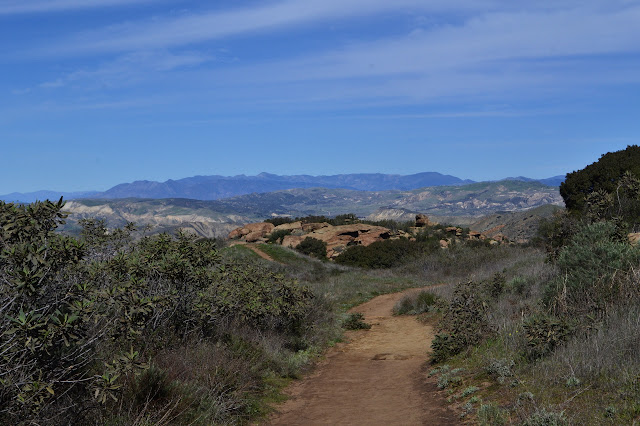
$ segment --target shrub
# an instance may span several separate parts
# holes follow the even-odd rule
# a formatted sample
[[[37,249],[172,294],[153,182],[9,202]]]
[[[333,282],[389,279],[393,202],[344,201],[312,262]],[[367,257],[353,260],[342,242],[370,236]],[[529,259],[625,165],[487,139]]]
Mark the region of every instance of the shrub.
[[[440,247],[402,238],[395,240],[386,240],[374,242],[368,246],[357,245],[349,247],[335,259],[336,263],[352,266],[378,269],[391,267],[400,265],[425,253],[437,250]]]
[[[527,279],[518,276],[513,278],[508,282],[506,284],[506,288],[512,293],[519,295],[524,295],[529,286]]]
[[[522,424],[524,426],[564,426],[568,424],[563,412],[558,413],[552,411],[548,411],[544,408],[540,408],[528,417]]]
[[[506,284],[506,280],[504,274],[500,273],[496,273],[492,279],[487,281],[483,283],[484,290],[490,298],[494,299],[498,299],[503,292],[505,288]]]
[[[434,307],[438,299],[438,297],[433,293],[427,290],[423,290],[417,293],[408,294],[402,297],[396,304],[393,309],[393,315],[415,315],[428,312]]]
[[[364,321],[364,317],[362,313],[351,313],[343,323],[343,328],[350,330],[370,329],[372,326]]]
[[[640,261],[640,250],[624,240],[624,234],[616,224],[609,222],[600,222],[584,226],[559,253],[557,263],[564,277],[553,282],[546,290],[545,301],[561,311],[570,313],[583,312],[592,312],[604,309],[606,305],[618,294],[621,278],[635,265]]]
[[[514,361],[507,359],[492,359],[486,369],[489,374],[495,377],[500,384],[504,383],[506,378],[514,376],[512,370],[515,365]]]
[[[269,243],[281,243],[283,238],[288,235],[292,234],[292,230],[285,230],[282,229],[274,231],[269,235],[269,237],[267,241]]]
[[[600,213],[601,218],[610,218],[614,216],[620,216],[631,223],[637,223],[640,219],[640,202],[638,196],[638,180],[640,176],[640,146],[632,145],[623,150],[602,155],[598,161],[578,171],[568,173],[565,180],[560,186],[560,193],[564,200],[567,208],[571,211],[579,213],[583,212]],[[593,194],[600,194],[603,204],[594,199]],[[606,201],[607,196],[612,200]]]
[[[463,398],[464,398],[471,395],[479,390],[479,388],[475,386],[469,386],[463,390],[460,396]]]
[[[478,420],[478,424],[484,426],[497,426],[504,425],[508,422],[504,411],[497,406],[493,404],[481,404],[477,411]]]
[[[470,345],[478,344],[490,332],[486,315],[487,304],[481,298],[478,284],[471,282],[459,284],[455,287],[453,296],[440,324],[441,330],[447,330],[436,335],[432,343],[432,362],[439,362],[459,353]]]
[[[296,245],[296,250],[303,254],[318,258],[319,259],[326,259],[327,251],[327,246],[325,242],[311,237],[306,237],[297,247]]]
[[[534,360],[542,357],[550,353],[559,345],[564,342],[571,336],[575,329],[575,324],[569,320],[564,318],[559,318],[546,314],[537,314],[526,319],[523,324],[524,333],[527,343],[526,357],[530,359]]]
[[[268,372],[278,369],[277,357],[272,357],[253,339],[241,337],[251,330],[283,350],[287,345],[304,346],[305,336],[313,326],[314,297],[307,288],[265,267],[236,261],[221,261],[214,240],[202,239],[180,233],[175,236],[160,234],[133,241],[134,225],[107,231],[102,221],[88,220],[83,222],[82,241],[55,233],[56,227],[64,222],[63,204],[62,200],[21,206],[0,202],[0,315],[4,319],[0,325],[0,424],[67,424],[70,419],[79,424],[102,424],[114,415],[126,424],[145,419],[154,424],[164,416],[149,411],[158,399],[168,404],[158,412],[189,424],[197,418],[209,424],[232,423],[255,412],[255,396]],[[216,389],[218,377],[207,373],[196,391],[180,377],[166,377],[167,368],[150,369],[162,353],[190,346],[194,342],[219,349],[220,358],[214,367],[228,364],[253,373],[240,377],[233,371],[224,378],[238,382],[234,395]],[[234,405],[221,417],[214,413],[219,406]]]

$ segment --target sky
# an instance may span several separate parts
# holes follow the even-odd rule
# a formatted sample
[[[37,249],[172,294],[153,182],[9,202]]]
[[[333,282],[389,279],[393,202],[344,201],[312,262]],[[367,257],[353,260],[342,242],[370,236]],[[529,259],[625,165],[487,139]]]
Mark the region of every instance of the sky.
[[[311,174],[372,173],[410,174],[433,171],[473,180],[492,180],[509,176],[550,177],[581,169],[604,154],[640,142],[640,0],[564,0],[549,1],[500,0],[220,0],[213,2],[181,0],[0,0],[0,194],[48,189],[62,191],[105,190],[124,181],[177,179],[197,175]]]

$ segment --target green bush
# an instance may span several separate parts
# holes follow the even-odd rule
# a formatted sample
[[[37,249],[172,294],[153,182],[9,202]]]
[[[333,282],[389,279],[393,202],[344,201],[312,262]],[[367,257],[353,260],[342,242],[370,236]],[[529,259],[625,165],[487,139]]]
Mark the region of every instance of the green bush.
[[[166,403],[167,414],[177,422],[191,423],[190,418],[212,419],[210,423],[232,423],[255,412],[254,394],[260,393],[260,383],[269,371],[279,368],[277,359],[268,355],[258,342],[269,336],[283,349],[292,342],[303,342],[313,323],[313,296],[307,288],[264,267],[244,262],[222,261],[217,251],[215,241],[182,234],[175,236],[161,234],[134,239],[135,227],[132,223],[121,229],[107,230],[103,221],[83,220],[82,240],[54,233],[66,216],[62,211],[64,204],[61,200],[22,206],[0,202],[0,314],[4,320],[0,324],[0,424],[66,424],[71,420],[79,424],[99,424],[114,416],[127,423],[144,418],[154,422],[147,403],[139,404],[135,401],[163,398],[171,393],[175,401],[212,401],[205,406],[199,404],[180,406]],[[231,370],[254,371],[250,376],[242,376],[235,395],[221,392],[208,373],[210,390],[193,392],[191,384],[181,382],[184,377],[166,378],[162,370],[149,370],[164,353],[189,346],[195,342],[220,349],[216,364],[234,366]],[[237,408],[213,414],[225,401]],[[251,332],[260,333],[255,338],[241,337]],[[208,413],[193,414],[205,407]]]
[[[285,230],[281,229],[279,230],[273,231],[269,236],[268,240],[266,241],[269,243],[281,243],[284,237],[291,234],[293,230]]]
[[[560,268],[562,277],[550,284],[545,293],[545,300],[547,304],[565,312],[574,313],[578,312],[591,313],[601,310],[619,294],[621,279],[627,274],[629,270],[640,262],[640,249],[629,244],[620,228],[612,222],[599,222],[584,226],[578,231],[567,246],[560,250],[556,264]]]
[[[565,180],[560,186],[560,193],[564,200],[566,206],[570,211],[578,213],[585,213],[599,219],[610,219],[614,217],[618,217],[630,223],[638,223],[640,219],[640,186],[638,180],[640,176],[640,147],[632,145],[623,150],[605,154],[596,162],[578,171],[568,173]]]
[[[441,332],[434,339],[432,343],[432,362],[440,362],[461,352],[469,346],[477,344],[485,338],[491,331],[486,318],[487,303],[482,299],[479,285],[473,282],[468,282],[456,286],[449,304],[440,323]]]
[[[552,411],[548,411],[544,408],[540,408],[528,417],[522,424],[524,426],[564,426],[568,424],[568,422],[563,412],[558,413]]]
[[[497,406],[493,404],[481,404],[477,411],[478,420],[478,424],[484,426],[499,426],[507,424],[507,417],[504,411]]]
[[[336,262],[344,265],[375,269],[388,268],[400,265],[425,253],[432,252],[440,248],[437,242],[428,244],[402,238],[395,240],[388,240],[378,241],[366,246],[358,245],[349,247],[335,259]]]
[[[372,326],[364,321],[364,317],[362,313],[351,313],[343,323],[343,328],[349,330],[370,329]]]
[[[423,290],[417,293],[409,294],[402,297],[400,301],[397,302],[393,309],[393,315],[416,315],[430,311],[435,305],[438,300],[438,296],[431,292],[426,290]]]
[[[526,319],[523,324],[523,328],[527,346],[526,355],[528,359],[533,360],[543,357],[550,353],[559,345],[564,342],[574,333],[576,326],[574,322],[568,319],[555,317],[547,314],[537,314]]]
[[[325,242],[311,237],[306,237],[295,249],[301,253],[310,256],[315,257],[322,260],[326,259],[327,251],[327,246]]]

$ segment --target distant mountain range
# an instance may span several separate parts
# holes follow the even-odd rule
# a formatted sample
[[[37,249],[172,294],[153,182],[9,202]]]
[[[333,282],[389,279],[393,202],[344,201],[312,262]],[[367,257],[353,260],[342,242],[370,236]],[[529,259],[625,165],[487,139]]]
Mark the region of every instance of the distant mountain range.
[[[215,175],[211,176],[197,176],[176,180],[169,180],[165,182],[141,181],[119,184],[106,191],[74,192],[40,191],[29,193],[16,193],[0,195],[0,199],[7,201],[32,202],[38,199],[58,199],[62,195],[66,199],[94,198],[100,199],[135,198],[160,199],[169,198],[185,198],[199,200],[216,200],[254,193],[266,193],[283,190],[313,188],[342,189],[365,191],[379,191],[392,190],[407,191],[422,188],[440,186],[453,186],[469,184],[475,182],[435,172],[425,172],[417,174],[402,175],[374,173],[368,174],[345,174],[326,176],[294,175],[286,176],[264,173],[254,176],[241,175],[229,177]],[[557,187],[564,180],[564,176],[556,176],[551,178],[538,180],[524,177],[508,178],[506,179],[527,182],[539,182],[545,185]]]
[[[338,214],[351,213],[374,220],[388,219],[403,220],[414,220],[417,213],[425,213],[441,223],[471,224],[481,217],[498,212],[527,210],[549,204],[562,206],[563,202],[557,189],[537,182],[511,181],[498,181],[448,186],[430,187],[412,190],[369,191],[346,189],[308,188],[249,194],[218,200],[198,200],[181,198],[165,199],[83,199],[68,202],[65,209],[71,213],[66,230],[70,232],[77,231],[77,220],[87,217],[105,218],[109,226],[121,226],[128,222],[154,225],[157,231],[170,231],[179,228],[189,228],[200,235],[208,237],[223,236],[236,226],[280,215],[295,217],[313,215],[334,216]]]

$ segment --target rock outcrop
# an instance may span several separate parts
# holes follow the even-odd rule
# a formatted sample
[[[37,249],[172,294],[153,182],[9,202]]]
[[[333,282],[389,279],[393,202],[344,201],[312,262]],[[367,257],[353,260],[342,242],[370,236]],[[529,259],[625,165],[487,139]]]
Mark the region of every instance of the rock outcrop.
[[[429,219],[427,215],[423,214],[417,214],[415,218],[415,227],[418,228],[428,227],[434,225]]]
[[[268,235],[273,231],[275,227],[273,224],[266,222],[261,222],[257,223],[252,223],[236,229],[230,232],[227,239],[241,239],[247,242],[255,242],[260,240],[264,238]]]
[[[349,246],[356,245],[360,245],[367,246],[375,242],[391,238],[392,234],[390,230],[384,227],[364,224],[354,224],[335,226],[327,225],[301,236],[288,235],[283,240],[283,245],[294,248],[305,238],[309,237],[324,241],[327,245],[327,257],[332,258],[336,256],[343,251]]]
[[[357,245],[368,246],[376,242],[390,239],[407,238],[412,239],[416,234],[434,228],[436,233],[442,235],[440,242],[440,247],[445,250],[453,243],[464,238],[470,240],[488,240],[490,244],[509,243],[508,239],[500,232],[503,226],[498,226],[486,232],[469,231],[466,235],[462,228],[453,226],[444,228],[439,227],[424,214],[415,215],[416,226],[410,229],[410,233],[399,231],[392,231],[385,227],[361,223],[357,223],[335,226],[325,222],[321,223],[303,223],[299,221],[280,225],[276,227],[267,222],[249,224],[233,230],[227,238],[249,242],[266,242],[273,232],[288,231],[288,235],[284,235],[279,243],[286,247],[295,248],[305,239],[309,237],[325,242],[327,246],[327,258],[333,258],[337,256],[349,247]]]
[[[266,241],[271,233],[280,230],[291,231],[291,234],[284,236],[281,245],[292,248],[297,247],[305,238],[309,237],[324,241],[327,245],[327,257],[331,258],[336,256],[349,246],[358,245],[367,246],[375,242],[407,235],[401,232],[392,233],[388,228],[360,223],[336,226],[325,223],[305,223],[297,222],[280,225],[275,228],[271,223],[264,222],[245,225],[230,232],[228,238],[249,242]]]

